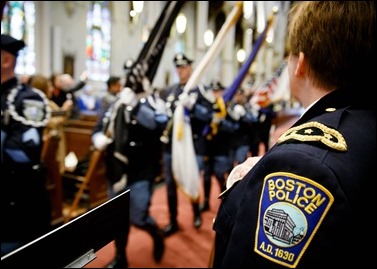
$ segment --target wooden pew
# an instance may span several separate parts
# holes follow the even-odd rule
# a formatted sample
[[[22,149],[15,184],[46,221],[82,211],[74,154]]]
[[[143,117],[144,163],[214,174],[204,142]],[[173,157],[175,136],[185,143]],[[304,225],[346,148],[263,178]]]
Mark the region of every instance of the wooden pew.
[[[65,218],[65,223],[76,215],[77,215],[76,210],[78,207],[80,201],[85,197],[87,197],[87,209],[92,208],[104,202],[108,199],[107,184],[107,180],[105,170],[106,169],[104,159],[102,152],[93,150],[91,139],[92,132],[96,122],[92,120],[69,119],[64,129],[64,131],[66,140],[67,154],[72,151],[75,153],[79,161],[88,161],[88,166],[84,174],[66,171],[63,175],[63,189],[68,192],[71,188],[65,187],[69,184],[73,184],[74,196],[72,204],[68,206],[68,212]]]
[[[48,191],[51,204],[51,210],[52,219],[51,223],[52,227],[57,226],[63,223],[63,202],[62,183],[60,171],[60,165],[57,159],[57,155],[58,145],[61,138],[56,132],[52,131],[47,135],[43,145],[41,157],[43,162],[46,166],[47,179],[46,180],[46,186]]]
[[[66,141],[66,154],[72,151],[76,154],[78,160],[82,160],[87,157],[90,150],[92,144],[91,139],[92,132],[97,122],[77,119],[71,119],[67,121],[67,122],[64,128],[65,137]]]
[[[107,183],[104,158],[104,151],[94,150],[91,154],[88,168],[84,176],[79,176],[69,173],[65,173],[64,177],[79,181],[78,182],[78,190],[71,205],[69,206],[67,214],[64,221],[67,222],[74,217],[75,212],[83,196],[84,192],[87,192],[89,196],[89,208],[92,208],[104,202],[108,199]]]

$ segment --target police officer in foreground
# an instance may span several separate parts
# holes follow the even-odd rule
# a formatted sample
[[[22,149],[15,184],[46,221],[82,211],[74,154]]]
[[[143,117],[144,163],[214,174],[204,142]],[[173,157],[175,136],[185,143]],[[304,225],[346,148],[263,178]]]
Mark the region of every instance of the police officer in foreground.
[[[49,120],[50,114],[47,98],[42,92],[20,83],[15,74],[15,68],[18,52],[25,47],[24,41],[15,39],[9,35],[1,34],[1,170],[2,174],[1,183],[1,211],[2,215],[1,256],[11,251],[49,231],[51,218],[50,203],[45,183],[45,177],[41,164],[41,155],[43,130]]]
[[[292,97],[297,98],[306,110],[299,120],[278,139],[276,144],[257,161],[256,157],[249,158],[244,165],[249,166],[246,173],[231,172],[227,182],[228,189],[222,196],[222,201],[213,227],[216,232],[213,268],[341,268],[370,267],[376,265],[376,231],[372,217],[375,213],[376,181],[375,177],[376,149],[376,114],[375,101],[365,97],[365,89],[376,89],[376,2],[360,1],[303,1],[294,6],[290,13],[287,44],[290,50],[288,61],[288,70]]]

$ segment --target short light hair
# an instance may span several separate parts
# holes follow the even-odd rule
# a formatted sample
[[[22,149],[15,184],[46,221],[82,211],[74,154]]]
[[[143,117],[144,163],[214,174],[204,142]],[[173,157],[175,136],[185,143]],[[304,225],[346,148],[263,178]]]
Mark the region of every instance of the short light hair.
[[[301,52],[303,52],[309,64],[309,74],[317,86],[328,88],[335,87],[341,88],[359,86],[363,84],[370,86],[371,80],[375,84],[376,62],[376,14],[375,3],[372,1],[304,1],[294,5],[289,14],[288,38],[287,43],[290,54],[297,55]]]

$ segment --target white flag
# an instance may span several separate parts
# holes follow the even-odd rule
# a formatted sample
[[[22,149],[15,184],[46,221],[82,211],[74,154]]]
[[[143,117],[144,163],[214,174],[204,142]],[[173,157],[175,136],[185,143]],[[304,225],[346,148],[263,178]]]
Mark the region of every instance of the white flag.
[[[200,182],[200,177],[199,170],[193,143],[191,127],[189,117],[185,112],[183,105],[179,103],[175,109],[173,120],[173,127],[172,142],[174,146],[172,148],[172,167],[174,178],[179,188],[194,201],[199,198]]]

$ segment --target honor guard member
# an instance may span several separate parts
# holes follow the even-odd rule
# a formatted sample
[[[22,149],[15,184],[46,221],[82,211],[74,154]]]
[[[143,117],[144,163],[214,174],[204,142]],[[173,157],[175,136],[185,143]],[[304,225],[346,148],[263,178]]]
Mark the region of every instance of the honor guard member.
[[[172,166],[172,141],[173,119],[172,119],[178,100],[181,98],[185,85],[188,81],[192,73],[192,66],[193,60],[189,59],[184,53],[178,53],[173,57],[173,62],[179,77],[179,82],[170,86],[161,92],[161,98],[164,100],[169,113],[167,114],[171,117],[161,139],[164,143],[163,152],[163,171],[167,189],[168,203],[170,218],[170,222],[163,229],[164,236],[168,236],[177,232],[179,228],[177,220],[178,210],[178,206],[177,185],[173,177]],[[201,227],[202,221],[199,206],[199,201],[191,200],[194,216],[194,227],[197,228]],[[186,106],[192,107],[195,102],[197,94],[197,89],[193,89],[187,95],[186,102]],[[199,165],[199,169],[203,166]]]
[[[289,50],[288,68],[291,94],[305,107],[305,111],[299,120],[278,139],[274,146],[255,163],[253,156],[244,163],[250,167],[245,176],[235,173],[236,177],[229,176],[226,191],[221,195],[222,201],[213,227],[216,232],[213,267],[226,268],[367,268],[376,265],[376,231],[374,222],[376,189],[375,167],[376,161],[376,117],[375,100],[365,97],[365,89],[376,89],[376,2],[347,1],[305,1],[296,3],[289,13],[288,37],[287,42]]]
[[[20,83],[15,74],[16,59],[19,51],[25,47],[24,41],[15,39],[9,35],[1,34],[1,170],[2,174],[1,185],[1,207],[2,216],[1,251],[2,255],[40,236],[49,230],[51,218],[50,203],[45,183],[45,176],[41,164],[41,156],[43,131],[50,117],[50,112],[47,98],[41,91]]]
[[[248,106],[247,98],[243,89],[238,89],[236,93],[233,97],[227,109],[228,114],[230,117],[238,127],[235,131],[231,138],[230,142],[231,146],[231,155],[233,166],[235,166],[245,161],[249,155],[250,149],[250,133],[252,128],[256,128],[253,124],[257,121],[257,115],[253,115],[251,110]]]
[[[110,109],[109,118],[104,118],[96,127],[93,133],[92,140],[95,147],[100,150],[106,150],[106,169],[109,185],[109,196],[114,197],[126,189],[130,189],[130,223],[138,228],[147,232],[152,238],[154,244],[153,257],[156,262],[160,262],[164,253],[164,238],[155,220],[149,212],[155,179],[160,174],[160,162],[162,147],[160,138],[168,120],[165,110],[165,104],[155,93],[135,92],[126,86],[119,94],[119,98]],[[115,238],[116,256],[113,262],[113,268],[127,268],[128,262],[125,251],[127,244],[129,231],[124,235]]]
[[[211,118],[209,118],[210,124],[205,126],[202,130],[200,134],[198,134],[205,144],[201,148],[206,150],[202,153],[205,157],[203,179],[204,200],[200,207],[201,212],[210,210],[210,196],[212,184],[212,175],[214,175],[218,183],[220,191],[224,190],[226,177],[232,168],[232,163],[230,157],[230,141],[238,125],[228,117],[227,106],[223,99],[224,86],[216,79],[210,82],[209,88],[206,90],[206,94],[213,94],[215,100],[206,98],[201,94],[202,98],[203,98],[201,102],[197,102],[195,106],[202,104],[203,108],[206,107],[205,115],[211,115]],[[197,131],[201,131],[199,127]]]

